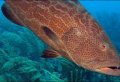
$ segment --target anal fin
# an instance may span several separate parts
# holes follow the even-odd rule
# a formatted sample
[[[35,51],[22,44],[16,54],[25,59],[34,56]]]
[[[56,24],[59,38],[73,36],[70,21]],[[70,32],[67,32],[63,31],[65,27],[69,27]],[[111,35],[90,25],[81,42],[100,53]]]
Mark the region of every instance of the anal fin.
[[[52,49],[48,49],[44,51],[42,56],[40,57],[47,58],[55,58],[60,56],[60,54],[56,51]]]

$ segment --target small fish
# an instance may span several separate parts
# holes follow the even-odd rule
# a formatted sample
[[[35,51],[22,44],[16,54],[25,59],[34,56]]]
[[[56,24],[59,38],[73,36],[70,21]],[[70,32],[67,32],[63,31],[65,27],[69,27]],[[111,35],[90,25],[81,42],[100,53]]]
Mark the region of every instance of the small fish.
[[[68,59],[69,59],[78,65],[89,70],[98,72],[110,75],[116,76],[120,76],[120,60],[114,47],[105,33],[101,27],[95,20],[77,0],[6,0],[5,3],[2,8],[3,14],[9,19],[15,23],[21,25],[30,29],[40,38],[50,46],[50,48],[45,51],[43,56],[41,57],[48,58],[52,58],[60,56],[60,55]]]

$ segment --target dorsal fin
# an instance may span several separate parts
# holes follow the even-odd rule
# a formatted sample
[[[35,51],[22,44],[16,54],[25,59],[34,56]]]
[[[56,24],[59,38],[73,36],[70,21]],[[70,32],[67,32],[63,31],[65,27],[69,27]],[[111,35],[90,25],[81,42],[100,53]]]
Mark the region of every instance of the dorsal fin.
[[[8,8],[6,4],[3,4],[1,10],[2,8],[2,11],[6,18],[16,24],[17,24],[21,26],[23,26],[21,22],[17,20],[18,19],[14,16],[13,12],[11,12],[9,8]]]

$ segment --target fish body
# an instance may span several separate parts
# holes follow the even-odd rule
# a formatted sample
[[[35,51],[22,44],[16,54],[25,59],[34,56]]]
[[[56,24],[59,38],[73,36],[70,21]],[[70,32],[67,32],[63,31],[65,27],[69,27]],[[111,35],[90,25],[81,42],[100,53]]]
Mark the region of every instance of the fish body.
[[[84,8],[81,4],[76,1],[78,0],[5,0],[5,5],[2,9],[5,16],[18,24],[22,25],[30,29],[39,37],[50,46],[50,49],[44,54],[50,55],[54,57],[54,55],[58,54],[71,60],[77,64],[78,65],[83,67],[84,68],[94,71],[110,75],[120,76],[120,60],[115,49],[101,27]]]

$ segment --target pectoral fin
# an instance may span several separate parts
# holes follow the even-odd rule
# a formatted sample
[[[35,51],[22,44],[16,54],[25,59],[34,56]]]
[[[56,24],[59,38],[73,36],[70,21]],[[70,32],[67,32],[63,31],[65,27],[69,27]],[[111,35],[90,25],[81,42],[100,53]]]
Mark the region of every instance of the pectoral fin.
[[[45,58],[55,58],[60,56],[60,54],[56,51],[52,49],[48,49],[44,51],[42,57]]]
[[[64,49],[65,49],[64,45],[62,41],[58,36],[57,33],[56,33],[51,29],[49,27],[43,26],[42,28],[44,32],[46,35],[46,37],[47,35],[49,39],[53,41],[51,42],[55,43],[53,44],[59,48],[59,49],[56,48],[58,51]]]

